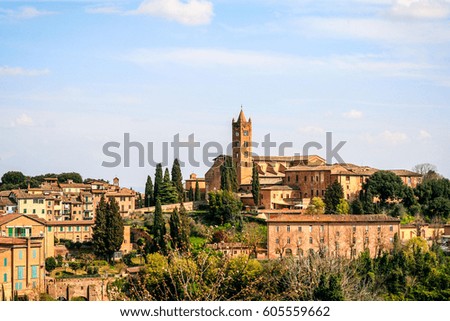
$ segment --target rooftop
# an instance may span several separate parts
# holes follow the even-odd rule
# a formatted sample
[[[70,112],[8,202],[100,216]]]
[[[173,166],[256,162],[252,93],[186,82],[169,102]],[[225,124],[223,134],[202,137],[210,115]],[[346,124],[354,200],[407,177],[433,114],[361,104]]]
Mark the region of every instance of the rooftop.
[[[271,214],[267,222],[270,223],[312,223],[318,222],[329,223],[357,223],[380,222],[387,222],[398,223],[401,221],[399,219],[382,214],[356,215],[297,215],[275,214]]]

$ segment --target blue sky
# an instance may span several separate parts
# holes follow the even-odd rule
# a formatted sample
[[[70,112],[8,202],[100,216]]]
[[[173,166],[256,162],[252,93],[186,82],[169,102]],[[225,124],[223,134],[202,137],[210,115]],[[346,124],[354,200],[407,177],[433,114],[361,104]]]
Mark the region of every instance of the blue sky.
[[[131,167],[104,168],[102,161],[112,161],[102,153],[103,144],[112,141],[123,143],[123,133],[130,133],[131,141],[154,142],[154,160],[161,160],[162,142],[171,142],[178,132],[183,142],[192,132],[202,145],[214,140],[225,146],[229,143],[231,119],[237,116],[242,105],[247,116],[253,119],[254,141],[261,142],[266,133],[277,143],[293,142],[294,146],[288,153],[299,153],[306,142],[315,141],[325,145],[325,132],[332,132],[334,141],[347,141],[340,154],[346,162],[386,169],[411,168],[416,164],[426,162],[436,165],[441,173],[449,178],[450,60],[450,0],[336,0],[332,1],[214,0],[25,1],[1,0],[0,6],[0,175],[9,170],[19,170],[30,176],[48,172],[77,171],[85,177],[121,178],[121,185],[142,189],[146,175],[155,173],[151,166],[139,167],[136,153],[132,154]],[[183,169],[184,178],[193,171],[203,176],[208,167],[203,164],[198,168],[188,166]],[[196,160],[202,160],[200,148],[196,153]],[[325,158],[324,149],[316,152]]]

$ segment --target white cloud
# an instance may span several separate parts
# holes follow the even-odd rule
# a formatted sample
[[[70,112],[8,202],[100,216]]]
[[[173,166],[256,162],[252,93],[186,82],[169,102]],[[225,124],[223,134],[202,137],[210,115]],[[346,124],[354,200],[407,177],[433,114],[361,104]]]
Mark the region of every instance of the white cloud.
[[[396,145],[404,142],[407,141],[408,137],[405,133],[399,132],[392,132],[388,130],[385,130],[385,131],[381,133],[380,138],[386,142],[391,144]]]
[[[440,19],[448,17],[450,14],[450,2],[445,0],[396,0],[393,5],[389,12],[393,16],[405,17],[423,19]]]
[[[363,114],[362,112],[354,109],[353,109],[348,112],[346,112],[342,115],[346,118],[353,119],[358,119],[362,118]]]
[[[419,132],[419,138],[423,140],[425,140],[431,138],[432,136],[429,132],[423,129],[422,128]]]
[[[92,14],[118,14],[122,13],[122,10],[119,8],[115,6],[104,6],[100,7],[90,7],[86,8],[85,12]]]
[[[298,27],[298,31],[307,37],[347,38],[395,44],[427,44],[442,43],[450,41],[450,34],[448,31],[449,23],[446,21],[432,21],[428,20],[411,23],[411,21],[388,19],[383,19],[380,17],[356,18],[349,17],[345,18],[323,17],[308,17],[297,20],[295,24]]]
[[[363,141],[367,143],[373,144],[382,143],[386,143],[390,145],[398,145],[407,141],[408,141],[408,137],[405,133],[401,132],[395,132],[388,130],[384,130],[384,131],[378,134],[373,135],[375,134],[365,133],[360,135],[359,138]]]
[[[24,6],[15,10],[5,9],[1,9],[0,7],[0,15],[2,15],[10,18],[19,19],[29,19],[41,16],[50,15],[55,14],[56,12],[41,10],[38,9],[34,7],[28,6]]]
[[[303,70],[317,71],[318,70],[330,70],[364,72],[369,71],[375,74],[381,74],[389,76],[412,76],[417,77],[417,75],[435,67],[426,64],[403,61],[391,61],[382,56],[366,55],[354,55],[322,57],[318,58],[281,54],[282,53],[207,48],[175,48],[173,49],[143,49],[135,50],[122,58],[128,61],[142,65],[158,65],[166,63],[174,64],[180,64],[198,67],[208,67],[215,66],[236,67],[248,69],[254,69],[260,72],[272,72],[276,73]]]
[[[189,0],[185,1],[177,0],[144,0],[137,9],[131,13],[136,14],[150,15],[164,18],[169,20],[173,20],[179,23],[187,25],[201,25],[208,24],[211,22],[213,15],[213,6],[211,2],[206,0]]]
[[[325,132],[323,128],[316,126],[307,126],[306,127],[302,127],[298,130],[302,133],[307,134],[323,134]]]
[[[20,116],[15,119],[12,125],[15,126],[30,126],[34,125],[34,122],[32,118],[28,115],[24,113],[23,112]]]
[[[0,66],[0,76],[38,76],[50,74],[48,69],[37,70],[39,69],[27,69],[20,67],[19,67]]]

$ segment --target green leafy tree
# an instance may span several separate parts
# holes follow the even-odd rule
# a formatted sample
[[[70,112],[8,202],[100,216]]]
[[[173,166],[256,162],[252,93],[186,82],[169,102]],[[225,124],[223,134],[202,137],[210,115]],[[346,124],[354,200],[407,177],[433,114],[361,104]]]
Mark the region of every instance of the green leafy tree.
[[[163,180],[163,176],[162,165],[160,162],[156,167],[155,174],[154,193],[154,199],[156,204],[156,199],[160,197],[160,191],[162,187]]]
[[[221,189],[224,190],[232,192],[237,192],[238,185],[237,182],[237,178],[236,169],[234,164],[232,161],[231,157],[226,156],[224,163],[222,164],[220,168],[221,172]]]
[[[320,214],[324,214],[325,206],[325,204],[323,200],[319,197],[315,197],[311,200],[310,204],[307,209],[307,214],[311,215]]]
[[[168,181],[164,181],[161,187],[160,194],[160,200],[161,204],[174,204],[178,202],[178,199],[179,195],[175,187],[170,180]]]
[[[180,202],[184,201],[184,194],[183,179],[181,170],[179,160],[176,158],[173,163],[171,174],[172,174],[172,182],[176,189],[178,193],[178,201]]]
[[[161,205],[159,198],[156,201],[154,216],[154,220],[152,228],[153,240],[153,252],[159,252],[164,255],[167,253],[167,245],[165,237],[166,237],[166,225],[163,215]]]
[[[155,204],[154,194],[153,183],[151,178],[148,174],[145,188],[145,198],[144,203],[146,208],[147,207],[154,206]]]
[[[336,213],[339,214],[349,214],[350,210],[350,206],[348,202],[343,198],[341,198],[339,203],[336,208]]]
[[[314,290],[314,300],[327,301],[342,301],[345,299],[342,288],[341,283],[340,277],[333,274],[329,276],[321,273],[318,286]]]
[[[47,257],[45,261],[45,267],[46,271],[50,272],[54,270],[57,266],[57,263],[55,258],[53,257]]]
[[[63,183],[68,182],[66,181],[71,180],[75,183],[82,183],[83,181],[82,177],[79,173],[73,172],[69,172],[65,173],[62,173],[58,175],[57,174],[58,182]]]
[[[3,174],[3,175],[1,179],[2,183],[3,184],[7,184],[16,185],[21,184],[26,182],[26,178],[24,174],[22,172],[18,171],[10,171]]]
[[[106,242],[107,234],[107,214],[108,208],[107,203],[103,195],[97,206],[95,214],[95,224],[93,228],[93,233],[92,242],[94,253],[98,256],[103,258],[107,257],[107,246]]]
[[[115,252],[119,251],[124,239],[124,226],[122,218],[119,211],[119,206],[113,197],[107,205],[106,226],[106,236],[105,240],[107,257],[111,259],[114,253]]]
[[[163,183],[171,183],[170,173],[169,172],[168,168],[165,168],[163,179]]]
[[[252,193],[253,199],[255,206],[259,206],[260,204],[260,188],[259,173],[258,168],[256,163],[253,163],[252,174]]]
[[[434,179],[425,181],[420,184],[414,189],[414,193],[417,197],[418,202],[421,206],[423,213],[426,218],[430,220],[435,217],[439,217],[448,218],[449,213],[448,208],[450,200],[450,180],[443,178],[439,179]]]
[[[183,204],[182,205],[181,203],[179,212],[181,223],[181,231],[179,241],[179,249],[181,252],[185,252],[189,251],[190,247],[190,227],[188,214]]]
[[[144,202],[142,198],[142,194],[140,193],[139,192],[137,198],[136,202],[136,206],[139,210],[140,209],[144,207]]]
[[[341,201],[344,197],[344,192],[342,186],[338,181],[334,181],[331,185],[328,186],[325,192],[324,198],[325,208],[325,213],[330,214],[336,214],[337,212],[337,208]]]
[[[188,200],[190,201],[194,201],[194,191],[192,187],[193,186],[191,186],[188,192]]]
[[[368,181],[363,185],[363,189],[368,192],[372,195],[379,198],[381,205],[385,206],[388,200],[397,200],[403,197],[404,186],[401,178],[394,173],[389,171],[378,171],[369,177]]]
[[[235,224],[239,222],[241,217],[241,212],[242,204],[238,197],[233,193],[229,191],[225,190],[221,190],[217,191],[208,193],[209,205],[209,215],[212,220],[222,225],[226,223]]]
[[[175,208],[172,213],[169,220],[170,235],[172,243],[172,248],[176,250],[179,249],[181,234],[181,228],[182,230],[181,223],[181,219],[179,213],[178,208]]]
[[[352,201],[350,206],[350,210],[352,214],[364,214],[363,204],[362,203],[359,199],[356,199]]]
[[[200,201],[201,199],[201,193],[198,180],[196,182],[195,188],[194,201]]]

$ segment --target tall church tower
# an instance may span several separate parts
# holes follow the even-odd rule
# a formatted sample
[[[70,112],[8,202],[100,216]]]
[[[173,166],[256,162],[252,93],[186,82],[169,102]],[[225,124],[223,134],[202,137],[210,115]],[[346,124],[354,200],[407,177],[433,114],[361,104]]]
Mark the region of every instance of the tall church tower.
[[[251,184],[253,162],[252,153],[252,125],[251,118],[247,121],[241,106],[241,110],[237,120],[232,119],[232,159],[237,171],[237,179],[239,186],[243,184]]]

